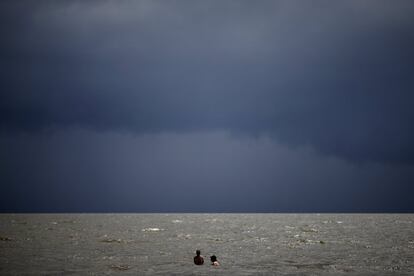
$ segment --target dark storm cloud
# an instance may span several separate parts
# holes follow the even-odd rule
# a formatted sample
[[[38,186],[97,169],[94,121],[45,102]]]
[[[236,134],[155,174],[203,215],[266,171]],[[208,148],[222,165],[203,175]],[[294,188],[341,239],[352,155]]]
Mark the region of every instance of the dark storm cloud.
[[[139,133],[178,132],[194,130],[225,130],[248,135],[269,135],[288,145],[308,145],[322,153],[356,161],[414,163],[414,108],[414,3],[410,1],[351,1],[337,2],[323,1],[310,3],[290,1],[279,2],[221,1],[196,2],[190,1],[126,1],[122,2],[102,1],[93,2],[59,1],[41,2],[1,1],[0,54],[1,91],[0,102],[0,124],[3,130],[26,130],[35,131],[51,127],[77,126],[102,130],[126,130]]]
[[[65,129],[47,133],[40,132],[0,134],[0,147],[3,157],[0,161],[0,178],[2,185],[0,212],[129,212],[343,212],[410,212],[414,210],[412,198],[414,175],[413,166],[366,163],[360,166],[337,158],[316,155],[312,149],[304,147],[288,148],[268,138],[262,137],[256,139],[246,136],[235,138],[224,132],[199,132],[144,134],[134,135],[130,133],[104,132],[76,129]]]

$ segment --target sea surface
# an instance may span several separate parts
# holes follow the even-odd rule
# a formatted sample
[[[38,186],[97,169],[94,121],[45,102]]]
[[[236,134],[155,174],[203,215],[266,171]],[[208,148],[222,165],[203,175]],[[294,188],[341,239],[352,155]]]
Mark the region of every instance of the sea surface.
[[[0,214],[0,275],[414,275],[414,214]],[[196,249],[200,249],[205,261],[204,266],[194,266],[193,259]],[[209,256],[215,254],[221,266],[217,267],[210,265]]]

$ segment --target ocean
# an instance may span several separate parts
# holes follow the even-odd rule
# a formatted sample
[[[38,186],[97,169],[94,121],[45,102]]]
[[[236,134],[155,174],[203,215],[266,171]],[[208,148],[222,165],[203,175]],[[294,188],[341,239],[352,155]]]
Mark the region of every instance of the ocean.
[[[213,213],[199,214],[176,213],[154,214],[0,214],[0,275],[7,275],[414,275],[414,214],[217,214]],[[201,266],[193,265],[193,258],[198,248],[206,263]],[[221,265],[217,267],[210,265],[210,255],[216,255]]]

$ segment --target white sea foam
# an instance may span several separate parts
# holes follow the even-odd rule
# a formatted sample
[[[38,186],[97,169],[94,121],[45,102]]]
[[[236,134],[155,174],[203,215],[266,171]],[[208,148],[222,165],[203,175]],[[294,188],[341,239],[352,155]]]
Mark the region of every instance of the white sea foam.
[[[144,232],[154,232],[163,231],[166,229],[156,228],[145,228],[141,230]]]

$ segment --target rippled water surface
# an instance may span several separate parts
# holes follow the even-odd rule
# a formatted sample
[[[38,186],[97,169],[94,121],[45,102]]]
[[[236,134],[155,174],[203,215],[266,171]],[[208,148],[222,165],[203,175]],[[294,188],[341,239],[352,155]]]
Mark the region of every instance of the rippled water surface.
[[[414,214],[227,214],[18,214],[0,214],[0,275],[46,274],[101,275],[107,274],[132,275],[336,275],[414,275]],[[205,259],[205,266],[194,266],[192,260],[196,249],[200,249]],[[208,255],[217,255],[221,267],[210,266]]]

